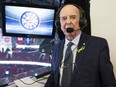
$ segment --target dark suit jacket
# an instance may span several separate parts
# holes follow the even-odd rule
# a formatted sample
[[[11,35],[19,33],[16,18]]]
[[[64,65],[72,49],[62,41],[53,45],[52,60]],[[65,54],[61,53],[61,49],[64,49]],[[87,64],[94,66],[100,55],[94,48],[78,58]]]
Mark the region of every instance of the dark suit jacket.
[[[109,55],[109,50],[107,42],[105,39],[88,35],[82,33],[79,43],[78,48],[80,51],[81,52],[77,52],[77,54],[75,64],[73,75],[73,78],[71,83],[71,87],[116,87],[115,78],[114,76],[112,63],[111,63]],[[57,44],[55,45],[53,53],[52,66],[52,70],[49,78],[48,79],[46,84],[45,87],[59,87],[59,66],[61,65],[62,53],[64,44],[64,40]],[[80,49],[82,48],[84,43],[85,43],[85,48],[81,50]]]

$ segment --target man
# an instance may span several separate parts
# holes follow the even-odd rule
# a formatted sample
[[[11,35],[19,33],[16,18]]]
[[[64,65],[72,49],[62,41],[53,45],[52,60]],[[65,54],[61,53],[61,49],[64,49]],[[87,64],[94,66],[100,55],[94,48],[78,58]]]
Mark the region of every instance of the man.
[[[66,67],[68,66],[64,66],[65,62],[65,53],[67,48],[67,44],[70,42],[74,43],[73,44],[72,48],[71,46],[72,52],[73,53],[68,56],[70,56],[73,54],[73,63],[68,64],[73,67],[72,70],[73,72],[70,83],[68,87],[116,87],[115,78],[114,76],[112,63],[111,63],[109,55],[109,50],[107,42],[105,39],[98,37],[87,35],[81,31],[82,28],[86,26],[86,21],[83,15],[84,14],[82,9],[80,7],[73,4],[69,4],[65,5],[61,8],[58,11],[58,15],[57,15],[59,19],[61,29],[63,32],[66,38],[59,43],[55,45],[53,53],[52,64],[52,70],[49,78],[48,79],[46,84],[45,87],[67,87],[64,85],[69,83],[67,81],[64,83],[62,82],[64,74],[63,73]],[[67,75],[67,79],[71,75]]]

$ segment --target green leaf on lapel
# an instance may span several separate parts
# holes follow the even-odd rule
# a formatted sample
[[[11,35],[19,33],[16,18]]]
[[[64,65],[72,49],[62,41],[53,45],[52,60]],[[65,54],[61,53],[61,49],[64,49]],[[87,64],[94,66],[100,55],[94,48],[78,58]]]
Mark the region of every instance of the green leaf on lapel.
[[[76,51],[78,52],[79,53],[85,49],[85,45],[84,45]]]

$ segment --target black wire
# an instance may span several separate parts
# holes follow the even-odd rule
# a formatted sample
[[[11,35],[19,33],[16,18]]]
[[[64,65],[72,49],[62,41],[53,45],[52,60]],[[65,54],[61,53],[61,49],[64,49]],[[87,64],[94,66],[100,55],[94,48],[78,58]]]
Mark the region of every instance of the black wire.
[[[77,47],[77,45],[68,56],[64,61],[62,61],[60,65],[61,65],[68,60],[71,55]],[[72,64],[72,63],[71,62],[71,64]]]
[[[62,68],[66,68],[66,67],[71,65],[74,64],[75,68],[74,69],[77,69],[77,74],[79,77],[80,72],[78,67],[76,63],[74,62],[75,63],[70,63],[66,66],[62,66],[62,64],[68,60],[68,58],[63,61],[62,62],[62,59],[58,67],[59,69]],[[79,48],[77,48],[79,46],[77,45],[68,56],[69,58],[70,56],[74,51],[76,49],[76,47],[78,51]],[[55,72],[56,74],[57,71],[57,67]],[[84,42],[83,45],[85,46]],[[74,71],[75,70],[73,70],[73,71]]]
[[[42,77],[42,79],[39,79],[31,83],[27,83],[23,81],[20,79],[19,80],[26,85],[31,85],[37,82],[39,83],[44,84],[46,83],[40,82],[37,81],[41,81],[47,79],[49,77]]]

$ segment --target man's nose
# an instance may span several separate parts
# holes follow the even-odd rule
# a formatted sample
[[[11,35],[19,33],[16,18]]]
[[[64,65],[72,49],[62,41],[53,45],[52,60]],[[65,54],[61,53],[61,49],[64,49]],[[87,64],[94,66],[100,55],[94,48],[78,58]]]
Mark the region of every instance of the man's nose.
[[[71,19],[69,18],[67,18],[66,23],[69,24],[71,23]]]

